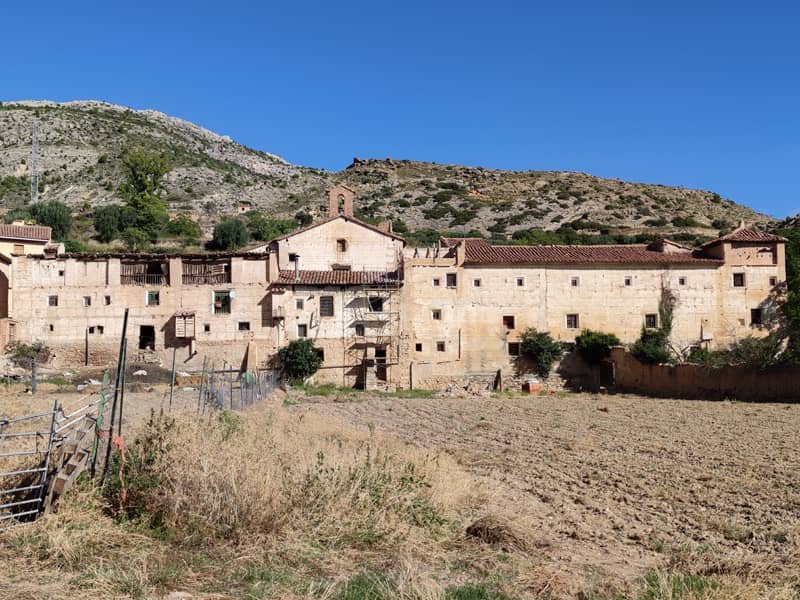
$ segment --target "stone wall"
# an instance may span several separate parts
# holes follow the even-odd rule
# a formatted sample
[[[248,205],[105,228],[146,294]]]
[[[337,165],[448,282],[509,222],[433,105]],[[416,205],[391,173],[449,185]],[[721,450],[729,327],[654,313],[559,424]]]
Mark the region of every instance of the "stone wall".
[[[735,367],[711,369],[698,365],[643,365],[622,348],[613,348],[611,358],[614,368],[614,382],[617,390],[644,394],[650,396],[693,399],[732,399],[750,401],[800,401],[800,366],[774,368],[763,372]]]

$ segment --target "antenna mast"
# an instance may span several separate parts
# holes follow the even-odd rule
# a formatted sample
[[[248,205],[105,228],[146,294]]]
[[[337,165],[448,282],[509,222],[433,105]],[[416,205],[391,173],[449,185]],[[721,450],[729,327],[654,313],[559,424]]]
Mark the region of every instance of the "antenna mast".
[[[30,204],[32,205],[36,203],[38,199],[40,176],[38,166],[39,140],[39,121],[34,119],[32,123],[32,143],[30,163]]]

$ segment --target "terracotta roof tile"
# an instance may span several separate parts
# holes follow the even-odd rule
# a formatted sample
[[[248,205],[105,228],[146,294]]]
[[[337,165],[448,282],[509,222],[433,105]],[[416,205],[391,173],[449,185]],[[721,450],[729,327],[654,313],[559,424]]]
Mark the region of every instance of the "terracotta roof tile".
[[[787,242],[786,238],[775,235],[752,228],[739,228],[715,240],[710,241],[703,245],[704,247],[714,245],[725,241],[748,242]]]
[[[648,249],[648,245],[538,245],[534,246],[502,245],[493,245],[481,239],[468,238],[463,240],[465,247],[465,264],[626,264],[673,264],[696,265],[719,265],[723,261],[704,257],[697,252],[664,253]],[[453,248],[459,240],[450,238],[444,241],[447,247]]]
[[[300,270],[296,278],[294,270],[281,270],[277,284],[282,286],[289,285],[399,285],[398,272],[366,271],[352,271],[336,270],[318,271]]]
[[[51,226],[25,225],[0,224],[0,238],[9,239],[44,241],[50,241],[52,232]]]
[[[397,234],[388,232],[383,230],[378,227],[366,223],[355,217],[341,214],[332,216],[311,224],[270,240],[270,243],[286,239],[328,223],[337,219],[341,218],[346,221],[354,223],[368,229],[389,237],[396,239],[405,243],[405,239]]]

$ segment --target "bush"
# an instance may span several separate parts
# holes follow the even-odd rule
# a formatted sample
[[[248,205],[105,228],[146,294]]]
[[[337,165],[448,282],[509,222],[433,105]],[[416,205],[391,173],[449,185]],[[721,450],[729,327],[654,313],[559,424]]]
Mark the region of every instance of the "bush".
[[[64,242],[65,252],[72,253],[85,253],[89,251],[88,246],[81,241],[77,240],[65,240]]]
[[[535,361],[537,373],[543,377],[547,377],[554,363],[559,360],[563,352],[561,344],[553,339],[549,333],[545,332],[539,332],[532,328],[528,328],[521,336],[521,344],[520,349],[523,355]]]
[[[213,233],[213,237],[210,245],[213,249],[225,251],[235,250],[245,245],[249,240],[249,234],[245,225],[240,219],[225,219],[215,226]]]
[[[121,237],[128,250],[135,252],[144,252],[150,245],[150,237],[147,232],[135,227],[129,227],[122,232]]]
[[[248,220],[247,227],[251,237],[256,240],[263,241],[268,241],[290,232],[297,227],[297,221],[290,219],[281,219],[270,217],[256,211],[252,211],[246,214]]]
[[[589,330],[587,329],[577,336],[575,340],[577,351],[586,362],[592,365],[598,364],[610,355],[611,347],[620,345],[620,341],[618,337],[613,334]]]
[[[692,217],[676,217],[672,219],[672,224],[677,227],[700,227],[702,226],[697,220]]]
[[[668,346],[668,335],[661,329],[650,329],[642,328],[640,336],[630,348],[630,353],[640,362],[644,364],[660,364],[670,362],[671,355]]]
[[[34,204],[30,207],[31,215],[38,223],[52,228],[52,235],[55,240],[62,240],[68,235],[72,224],[72,217],[71,210],[64,204],[57,201],[51,201]]]
[[[284,372],[293,380],[300,380],[308,378],[316,372],[320,367],[322,363],[322,359],[313,346],[313,342],[309,337],[291,341],[288,345],[279,349],[278,354],[280,365]]]
[[[196,222],[188,215],[182,214],[171,220],[167,224],[165,228],[165,232],[170,235],[176,237],[193,240],[197,240],[201,237],[202,233],[200,225]]]

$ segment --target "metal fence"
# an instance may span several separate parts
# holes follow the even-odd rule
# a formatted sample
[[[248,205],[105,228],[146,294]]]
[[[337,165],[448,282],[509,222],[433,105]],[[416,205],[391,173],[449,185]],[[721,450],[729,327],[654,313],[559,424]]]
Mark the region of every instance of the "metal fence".
[[[281,384],[282,380],[278,371],[269,369],[241,372],[231,369],[217,370],[213,368],[208,370],[204,368],[201,378],[197,407],[197,412],[203,414],[208,410],[243,410],[266,398],[271,391]]]

